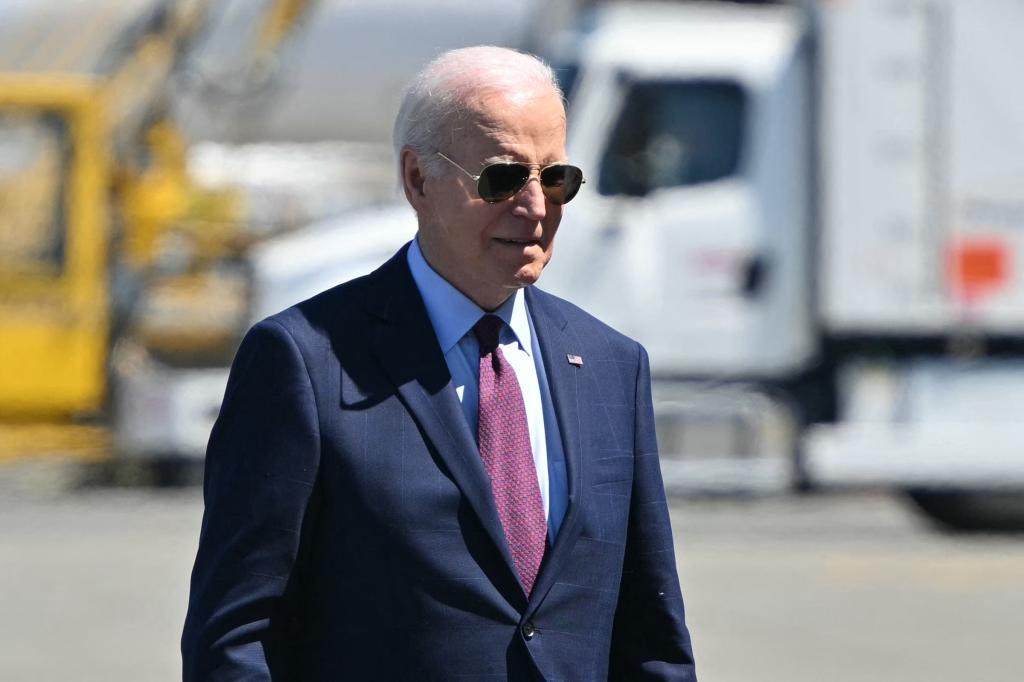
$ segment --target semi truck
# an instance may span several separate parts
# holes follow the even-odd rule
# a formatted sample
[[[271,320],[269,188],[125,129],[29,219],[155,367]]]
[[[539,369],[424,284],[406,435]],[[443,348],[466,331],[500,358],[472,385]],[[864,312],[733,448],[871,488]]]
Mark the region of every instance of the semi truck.
[[[1014,0],[857,0],[792,4],[667,3],[603,5],[552,43],[548,54],[563,76],[569,100],[569,156],[588,172],[588,185],[566,213],[543,284],[645,344],[652,358],[666,485],[716,490],[882,486],[906,493],[934,518],[960,527],[1024,524],[1024,96],[1015,85],[1024,57],[1024,5]]]

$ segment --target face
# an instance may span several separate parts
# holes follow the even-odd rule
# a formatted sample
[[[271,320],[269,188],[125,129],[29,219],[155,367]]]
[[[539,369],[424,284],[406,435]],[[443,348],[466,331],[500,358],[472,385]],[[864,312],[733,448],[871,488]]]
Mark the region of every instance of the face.
[[[475,181],[450,164],[439,177],[420,177],[419,185],[410,190],[409,163],[416,163],[413,152],[407,151],[403,157],[407,193],[419,217],[421,249],[433,268],[484,309],[494,310],[517,289],[535,283],[551,257],[555,234],[562,216],[562,206],[550,203],[541,190],[538,173],[535,169],[527,185],[514,197],[494,205],[478,198]],[[439,150],[475,176],[486,164],[502,160],[544,165],[566,160],[564,111],[560,97],[547,90],[536,97],[519,99],[496,95],[479,103],[470,122],[459,130],[452,148]]]

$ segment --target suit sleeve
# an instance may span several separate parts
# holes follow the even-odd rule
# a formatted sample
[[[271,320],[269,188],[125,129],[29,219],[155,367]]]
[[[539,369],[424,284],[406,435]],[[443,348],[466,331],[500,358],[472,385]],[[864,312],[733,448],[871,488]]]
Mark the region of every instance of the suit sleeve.
[[[208,445],[204,486],[205,508],[182,641],[183,673],[184,681],[287,679],[287,645],[295,624],[293,604],[304,534],[311,525],[320,452],[319,424],[309,375],[299,349],[289,332],[275,320],[265,320],[251,329],[243,341],[231,369],[225,397]]]
[[[690,636],[685,623],[683,600],[676,569],[672,532],[660,468],[656,441],[648,354],[640,346],[635,401],[634,477],[623,573],[614,625],[610,666],[610,679],[633,682],[644,680],[666,680],[696,682],[696,676]]]

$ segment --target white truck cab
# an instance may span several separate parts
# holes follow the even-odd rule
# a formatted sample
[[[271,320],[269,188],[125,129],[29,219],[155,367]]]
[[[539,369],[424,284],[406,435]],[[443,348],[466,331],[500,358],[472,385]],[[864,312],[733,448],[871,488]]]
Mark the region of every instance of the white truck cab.
[[[587,172],[587,185],[565,214],[556,242],[557,256],[545,273],[543,287],[566,297],[647,346],[655,375],[676,377],[714,374],[773,376],[792,372],[805,364],[815,349],[807,287],[810,188],[804,180],[810,172],[808,54],[801,48],[806,30],[802,15],[793,8],[655,4],[612,6],[596,14],[584,33],[564,39],[569,48],[554,58],[561,64],[575,64],[578,79],[571,92],[568,156]]]
[[[788,404],[765,386],[797,374],[812,362],[817,352],[810,282],[813,187],[807,182],[812,164],[810,61],[806,15],[795,8],[778,6],[744,7],[724,3],[638,4],[602,6],[556,43],[551,58],[560,73],[570,74],[568,156],[587,173],[587,184],[566,211],[556,241],[556,253],[541,286],[568,299],[645,345],[651,358],[664,477],[669,488],[679,491],[782,490],[794,485],[795,418]]]

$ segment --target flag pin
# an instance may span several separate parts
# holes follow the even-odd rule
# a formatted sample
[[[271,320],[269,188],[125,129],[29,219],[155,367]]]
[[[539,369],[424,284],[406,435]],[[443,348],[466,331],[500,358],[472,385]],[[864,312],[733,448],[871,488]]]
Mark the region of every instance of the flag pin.
[[[581,356],[573,354],[567,354],[567,359],[570,364],[579,367],[583,365],[583,359]]]

